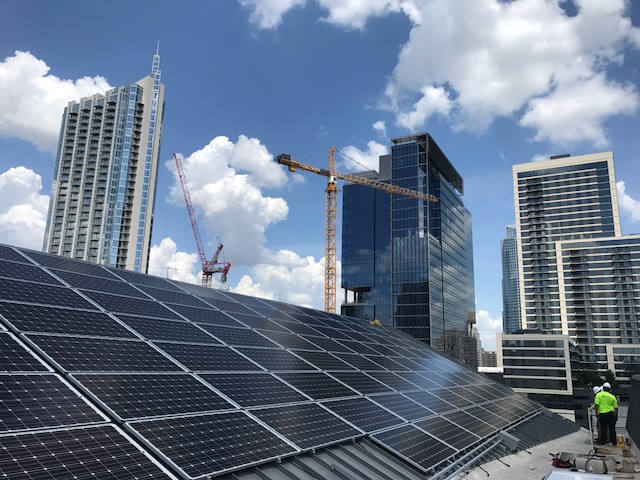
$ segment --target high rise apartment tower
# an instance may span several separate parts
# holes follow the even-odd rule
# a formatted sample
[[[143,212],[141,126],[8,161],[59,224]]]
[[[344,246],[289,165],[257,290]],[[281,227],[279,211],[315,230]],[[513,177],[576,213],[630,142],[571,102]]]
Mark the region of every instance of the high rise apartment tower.
[[[346,184],[343,188],[342,259],[342,286],[348,295],[341,308],[344,314],[392,325],[468,364],[477,363],[476,341],[470,334],[470,325],[475,321],[471,216],[462,203],[463,182],[461,177],[429,134],[419,134],[392,139],[391,154],[380,158],[380,172],[367,172],[375,179],[435,196],[439,202],[433,203],[388,193],[360,185]]]
[[[69,103],[63,114],[43,247],[44,251],[76,259],[80,259],[145,273],[148,267],[164,104],[164,86],[160,81],[160,57],[157,52],[153,58],[151,74],[132,84],[122,86]]]

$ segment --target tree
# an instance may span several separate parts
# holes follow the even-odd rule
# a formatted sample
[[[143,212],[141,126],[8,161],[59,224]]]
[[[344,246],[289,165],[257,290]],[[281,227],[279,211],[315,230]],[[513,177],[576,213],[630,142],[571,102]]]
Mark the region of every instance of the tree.
[[[576,379],[575,388],[583,388],[602,385],[603,381],[598,372],[585,370],[586,371],[578,371],[576,374]]]
[[[605,381],[609,382],[611,384],[612,388],[617,388],[619,385],[616,379],[615,375],[611,370],[607,370],[605,374]]]

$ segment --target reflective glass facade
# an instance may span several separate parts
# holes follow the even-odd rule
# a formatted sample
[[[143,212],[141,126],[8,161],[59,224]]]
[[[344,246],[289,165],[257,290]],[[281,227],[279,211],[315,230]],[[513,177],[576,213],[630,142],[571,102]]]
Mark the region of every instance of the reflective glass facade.
[[[429,135],[424,134],[393,140],[390,162],[389,178],[376,178],[399,186],[434,195],[439,201],[434,203],[379,191],[365,186],[349,184],[343,187],[342,286],[347,291],[347,300],[342,306],[342,313],[395,326],[443,351],[459,358],[462,351],[477,361],[475,341],[468,334],[468,322],[474,319],[474,297],[471,217],[461,200],[463,185],[462,180],[441,150]]]
[[[164,104],[164,86],[160,83],[159,54],[153,57],[152,73],[138,82],[109,90],[103,95],[97,94],[68,104],[63,115],[43,247],[44,251],[72,258],[96,262],[145,273],[148,267],[155,188],[160,149],[161,127]]]
[[[506,231],[506,236],[501,242],[502,275],[503,321],[503,331],[506,333],[512,333],[521,329],[520,301],[519,290],[518,258],[517,251],[516,230],[515,226],[507,226]]]

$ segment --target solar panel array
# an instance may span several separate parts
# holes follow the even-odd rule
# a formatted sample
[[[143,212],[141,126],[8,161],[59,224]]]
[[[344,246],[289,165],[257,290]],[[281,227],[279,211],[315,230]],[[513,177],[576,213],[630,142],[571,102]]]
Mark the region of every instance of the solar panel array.
[[[15,478],[76,478],[90,473],[92,478],[208,478],[318,448],[366,436],[427,473],[443,465],[540,408],[536,404],[442,356],[412,338],[389,327],[376,327],[360,320],[273,301],[254,298],[0,245],[0,476]]]

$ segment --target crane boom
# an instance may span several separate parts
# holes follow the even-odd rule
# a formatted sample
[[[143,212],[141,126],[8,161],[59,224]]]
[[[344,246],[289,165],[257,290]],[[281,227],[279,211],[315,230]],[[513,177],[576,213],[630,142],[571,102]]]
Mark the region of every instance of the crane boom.
[[[174,158],[186,205],[200,259],[203,272],[202,277],[202,285],[206,287],[212,287],[213,273],[221,273],[221,282],[225,283],[227,278],[227,274],[231,266],[230,262],[219,262],[218,259],[223,247],[222,243],[218,244],[216,252],[210,261],[208,261],[205,252],[199,230],[195,213],[192,204],[188,185],[180,157],[175,153]]]
[[[293,172],[299,169],[327,177],[328,181],[326,191],[326,225],[325,258],[324,301],[324,311],[335,313],[336,305],[336,232],[337,178],[357,184],[369,186],[390,193],[394,193],[431,202],[438,202],[437,198],[430,194],[424,193],[387,183],[348,173],[336,172],[334,160],[335,147],[331,146],[329,157],[329,169],[323,169],[307,165],[294,160],[287,153],[276,156],[276,162],[286,166]]]

